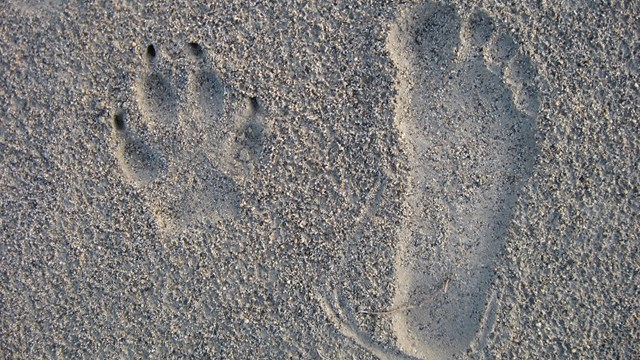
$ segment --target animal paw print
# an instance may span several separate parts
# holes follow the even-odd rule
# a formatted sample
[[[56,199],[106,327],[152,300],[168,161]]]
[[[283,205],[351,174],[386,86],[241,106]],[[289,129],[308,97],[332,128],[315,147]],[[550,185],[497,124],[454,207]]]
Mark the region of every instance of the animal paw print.
[[[113,134],[117,159],[125,176],[133,185],[142,190],[160,227],[165,230],[176,230],[204,222],[237,218],[240,214],[241,186],[253,172],[256,164],[264,159],[263,148],[266,132],[263,113],[256,98],[242,95],[223,82],[212,67],[206,51],[198,43],[189,43],[187,47],[188,69],[185,76],[186,84],[178,91],[175,81],[170,81],[175,71],[159,55],[153,45],[149,45],[146,51],[147,69],[136,84],[135,91],[142,121],[130,120],[124,111],[118,112],[113,119]]]

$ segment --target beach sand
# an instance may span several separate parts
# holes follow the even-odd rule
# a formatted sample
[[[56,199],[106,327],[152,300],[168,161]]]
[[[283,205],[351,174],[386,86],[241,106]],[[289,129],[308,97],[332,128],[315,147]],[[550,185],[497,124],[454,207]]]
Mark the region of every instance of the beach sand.
[[[2,157],[0,267],[0,358],[259,358],[348,359],[640,358],[640,247],[639,97],[640,6],[632,0],[605,4],[588,0],[502,2],[498,1],[397,2],[353,1],[320,2],[158,1],[145,4],[129,1],[79,2],[12,0],[0,7],[0,144]]]

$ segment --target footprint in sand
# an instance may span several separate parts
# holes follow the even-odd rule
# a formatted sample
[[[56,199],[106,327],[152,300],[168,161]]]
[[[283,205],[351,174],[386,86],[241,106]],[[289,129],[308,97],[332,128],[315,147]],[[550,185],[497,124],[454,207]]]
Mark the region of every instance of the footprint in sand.
[[[410,193],[407,197],[405,221],[398,235],[399,241],[395,265],[396,283],[395,305],[414,304],[409,310],[396,312],[391,319],[401,350],[420,358],[446,358],[467,350],[480,331],[490,327],[487,309],[488,293],[493,277],[495,259],[501,250],[519,189],[532,168],[535,154],[534,131],[539,102],[534,81],[535,71],[528,57],[518,50],[515,41],[508,35],[497,30],[494,22],[485,12],[477,11],[462,20],[452,6],[429,4],[408,11],[400,17],[390,34],[388,48],[398,69],[396,122],[410,162]]]
[[[146,51],[147,68],[139,80],[135,90],[143,119],[138,123],[130,122],[125,112],[116,113],[113,120],[113,135],[117,158],[124,174],[134,185],[142,190],[159,225],[164,230],[179,230],[198,223],[238,218],[240,210],[240,196],[239,187],[251,173],[256,162],[263,159],[262,149],[266,130],[257,100],[240,94],[222,82],[211,66],[206,52],[199,44],[189,43],[186,49],[189,67],[186,88],[179,91],[170,79],[172,70],[160,57],[153,45],[149,45]]]
[[[535,69],[510,36],[498,30],[494,21],[484,12],[478,10],[462,19],[454,7],[433,3],[406,9],[398,18],[389,33],[388,49],[397,68],[396,124],[408,157],[410,167],[409,190],[406,199],[404,222],[400,228],[395,262],[396,288],[393,307],[381,311],[363,312],[373,316],[389,316],[397,341],[397,349],[389,353],[344,319],[346,310],[322,300],[322,305],[330,318],[342,332],[380,357],[415,357],[423,359],[449,358],[467,351],[475,340],[481,343],[492,326],[492,302],[488,293],[493,279],[494,263],[504,243],[505,235],[520,188],[532,168],[535,154],[534,131],[539,102],[534,81]]]

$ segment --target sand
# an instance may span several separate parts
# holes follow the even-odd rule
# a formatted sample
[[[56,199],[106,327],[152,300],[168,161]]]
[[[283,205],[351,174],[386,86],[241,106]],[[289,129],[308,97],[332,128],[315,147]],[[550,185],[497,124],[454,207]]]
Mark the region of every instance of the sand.
[[[639,160],[639,91],[640,8],[636,2],[557,1],[485,2],[301,2],[179,1],[141,3],[122,1],[97,3],[10,1],[0,8],[1,127],[0,358],[357,358],[445,359],[450,358],[640,358]]]

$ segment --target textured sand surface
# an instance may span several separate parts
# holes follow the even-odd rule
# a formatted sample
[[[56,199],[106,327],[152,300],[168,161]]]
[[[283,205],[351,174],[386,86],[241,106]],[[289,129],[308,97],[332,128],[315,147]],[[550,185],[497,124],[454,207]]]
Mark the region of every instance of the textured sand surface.
[[[10,1],[0,7],[0,152],[1,156],[0,323],[0,358],[418,358],[640,358],[640,174],[639,80],[640,8],[637,2],[545,1],[396,2],[356,1],[242,2],[238,1],[98,2]]]

